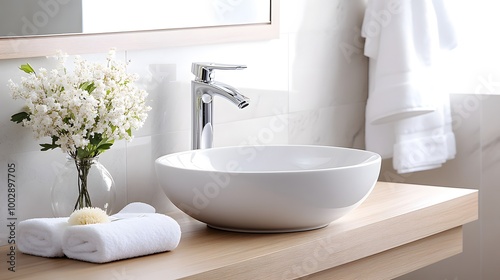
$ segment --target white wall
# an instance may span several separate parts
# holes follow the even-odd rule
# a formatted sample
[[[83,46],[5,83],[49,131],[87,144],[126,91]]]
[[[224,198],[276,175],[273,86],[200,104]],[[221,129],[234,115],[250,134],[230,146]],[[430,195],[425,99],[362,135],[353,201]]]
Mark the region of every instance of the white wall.
[[[243,110],[238,109],[224,99],[215,100],[215,146],[276,143],[333,145],[362,148],[364,141],[363,127],[365,102],[367,93],[367,60],[362,56],[359,33],[364,7],[364,0],[314,0],[288,0],[281,3],[281,33],[279,39],[267,41],[169,48],[157,50],[129,51],[121,50],[118,55],[131,61],[129,71],[139,73],[141,77],[140,85],[149,90],[152,109],[144,128],[138,131],[133,141],[116,143],[111,150],[103,154],[99,160],[111,171],[119,190],[117,208],[123,207],[127,202],[140,201],[152,204],[160,211],[170,210],[172,206],[157,185],[152,161],[161,155],[190,148],[190,80],[194,77],[189,70],[193,61],[206,61],[247,64],[248,70],[216,73],[216,79],[235,86],[251,99],[251,105]],[[65,155],[59,151],[41,152],[30,131],[9,121],[10,116],[21,109],[21,104],[10,99],[6,85],[8,79],[19,80],[22,73],[16,68],[21,64],[28,62],[36,68],[43,67],[51,68],[52,62],[45,58],[0,60],[0,182],[7,182],[7,163],[16,163],[17,195],[16,215],[19,220],[35,217],[51,217],[50,191],[56,168],[65,162]],[[6,191],[2,186],[0,193],[0,244],[6,244]],[[105,60],[104,54],[85,55],[86,59]],[[279,128],[272,124],[281,121]]]

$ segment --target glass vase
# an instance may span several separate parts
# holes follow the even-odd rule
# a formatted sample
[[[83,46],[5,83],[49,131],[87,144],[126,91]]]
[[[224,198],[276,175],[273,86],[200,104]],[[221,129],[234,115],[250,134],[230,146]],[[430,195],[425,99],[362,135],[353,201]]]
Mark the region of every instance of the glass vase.
[[[100,208],[110,215],[115,201],[116,192],[113,178],[104,166],[98,160],[98,158],[73,158],[68,156],[66,163],[57,174],[51,190],[52,208],[54,217],[67,217],[75,210],[87,207],[96,207]]]

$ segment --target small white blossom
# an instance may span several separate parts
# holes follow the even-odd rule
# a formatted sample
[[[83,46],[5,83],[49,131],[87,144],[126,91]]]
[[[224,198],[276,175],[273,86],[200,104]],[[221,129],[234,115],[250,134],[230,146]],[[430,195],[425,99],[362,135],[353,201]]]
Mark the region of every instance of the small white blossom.
[[[74,69],[72,74],[65,67],[67,55],[59,52],[56,57],[58,64],[56,68],[50,71],[42,67],[37,72],[28,73],[29,77],[22,77],[19,85],[9,79],[8,85],[12,99],[24,99],[25,108],[28,118],[22,120],[23,125],[32,129],[35,139],[39,139],[43,137],[51,137],[62,151],[75,155],[77,151],[85,150],[89,152],[97,152],[91,155],[95,156],[101,152],[95,147],[90,145],[93,138],[97,137],[105,143],[112,144],[115,140],[126,139],[131,139],[131,131],[141,128],[150,109],[146,104],[147,93],[137,87],[134,83],[139,77],[135,74],[129,74],[126,70],[126,65],[115,60],[115,49],[108,53],[105,65],[85,60],[77,55],[74,60]]]

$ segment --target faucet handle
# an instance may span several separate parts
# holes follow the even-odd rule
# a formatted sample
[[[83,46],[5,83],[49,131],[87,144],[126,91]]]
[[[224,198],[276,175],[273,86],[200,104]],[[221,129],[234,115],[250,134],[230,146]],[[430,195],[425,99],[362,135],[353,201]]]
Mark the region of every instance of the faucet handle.
[[[194,62],[196,63],[192,63],[192,65],[191,72],[196,76],[195,80],[198,81],[209,82],[212,80],[213,76],[212,71],[216,69],[219,70],[239,70],[247,68],[245,65],[222,64],[216,63],[212,63]]]

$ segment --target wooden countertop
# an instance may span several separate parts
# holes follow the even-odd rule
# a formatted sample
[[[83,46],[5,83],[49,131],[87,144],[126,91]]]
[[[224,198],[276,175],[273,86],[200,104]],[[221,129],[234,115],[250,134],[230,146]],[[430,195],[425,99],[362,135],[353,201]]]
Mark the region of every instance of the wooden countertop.
[[[478,219],[478,192],[474,190],[378,182],[373,192],[363,204],[352,212],[324,228],[306,232],[275,234],[251,234],[227,232],[209,228],[181,213],[168,213],[181,224],[183,234],[181,243],[174,251],[104,264],[94,264],[62,258],[51,259],[26,255],[16,252],[16,272],[10,272],[6,262],[7,246],[1,247],[0,279],[93,279],[130,279],[291,279],[309,275],[307,279],[390,279],[462,252],[462,225]]]

